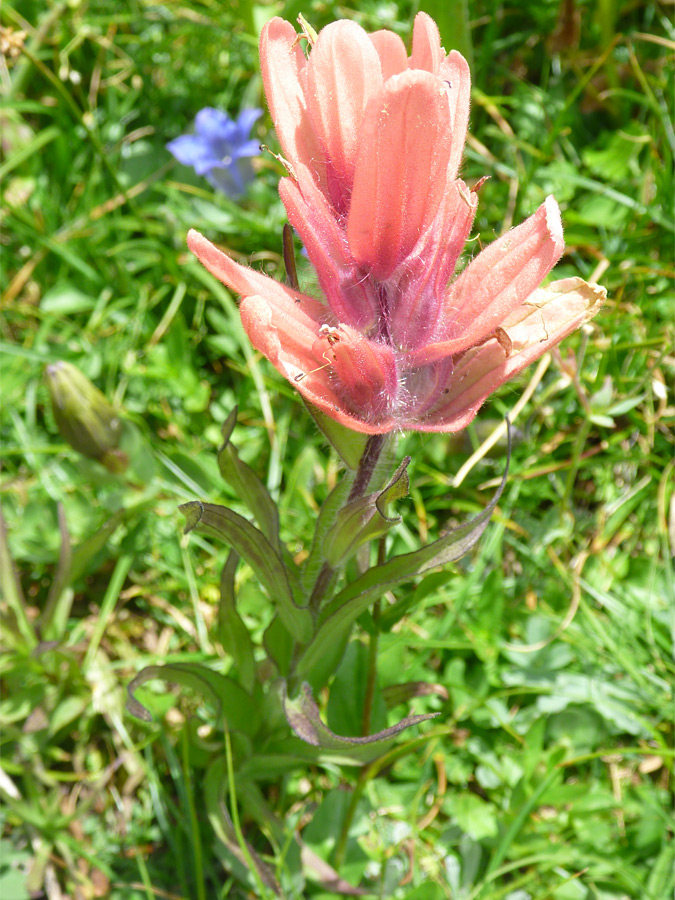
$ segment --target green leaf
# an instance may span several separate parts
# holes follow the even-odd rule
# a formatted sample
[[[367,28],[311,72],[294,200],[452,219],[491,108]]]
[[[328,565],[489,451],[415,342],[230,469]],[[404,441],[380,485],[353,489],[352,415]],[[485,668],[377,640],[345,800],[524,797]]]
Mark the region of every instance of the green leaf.
[[[356,553],[358,549],[366,543],[381,536],[401,520],[399,516],[387,516],[387,508],[392,502],[407,495],[409,488],[409,480],[406,470],[410,462],[410,457],[406,457],[399,466],[388,485],[380,493],[373,493],[350,502],[340,509],[335,520],[324,541],[324,557],[333,568],[342,565]]]
[[[351,641],[348,646],[331,682],[329,698],[326,707],[326,720],[330,729],[342,735],[357,736],[362,735],[363,713],[367,687],[370,658],[369,648],[362,641]],[[374,687],[371,720],[371,727],[375,729],[385,727],[387,722],[387,709],[377,682]]]
[[[288,698],[285,687],[282,688],[282,699],[286,716],[289,724],[297,736],[306,742],[325,751],[337,752],[341,755],[363,763],[368,762],[380,756],[394,744],[397,737],[402,731],[421,722],[437,717],[439,713],[409,716],[395,725],[368,737],[347,737],[334,734],[321,720],[320,712],[313,698],[309,684],[303,682],[299,695],[293,699]]]
[[[50,588],[40,624],[42,638],[47,641],[56,640],[61,640],[64,636],[73,600],[73,591],[69,589],[72,560],[72,548],[63,505],[58,503],[58,521],[61,540],[58,564]]]
[[[309,610],[296,605],[293,598],[287,572],[275,549],[262,532],[241,516],[225,507],[199,501],[192,501],[178,507],[186,519],[185,534],[195,529],[225,541],[250,565],[268,594],[278,605],[279,614],[290,633],[296,636],[300,642],[308,642],[312,633],[312,619]]]
[[[148,666],[139,672],[127,687],[128,696],[126,706],[129,713],[146,722],[152,721],[152,715],[135,697],[134,692],[142,685],[151,680],[160,679],[192,689],[215,705],[218,721],[223,716],[229,729],[255,736],[261,723],[259,704],[239,685],[231,679],[197,663],[176,663],[161,666],[157,665]]]
[[[242,684],[247,691],[252,692],[255,685],[255,664],[253,647],[248,630],[236,608],[234,582],[239,556],[235,551],[230,551],[228,558],[222,572],[220,584],[220,601],[218,609],[218,634],[223,650],[232,656]]]
[[[477,841],[490,837],[496,836],[498,832],[497,811],[494,805],[486,802],[473,793],[465,792],[451,795],[445,806],[462,831]]]
[[[73,550],[70,568],[70,579],[71,583],[83,575],[90,561],[105,545],[109,539],[126,517],[127,509],[119,509],[95,532],[87,538]]]
[[[29,649],[33,649],[39,642],[32,625],[26,614],[26,605],[17,571],[12,557],[7,539],[7,529],[5,521],[0,509],[0,593],[4,599],[10,615],[5,614],[2,619],[10,618],[10,628],[25,641]]]
[[[306,407],[320,430],[339,455],[345,464],[352,470],[356,470],[362,457],[369,435],[353,431],[325,414],[317,408],[306,402]]]
[[[270,624],[264,632],[263,641],[266,652],[277,667],[281,676],[286,676],[289,672],[293,653],[294,641],[279,616],[275,615]]]
[[[279,538],[279,519],[277,507],[264,484],[252,468],[240,460],[238,453],[230,439],[236,423],[237,415],[236,406],[222,425],[223,444],[218,453],[218,464],[222,477],[234,490],[238,497],[247,507],[254,517],[264,535],[275,548],[280,556],[281,549]]]
[[[204,799],[206,813],[216,836],[227,848],[244,872],[251,871],[250,866],[254,866],[264,886],[270,888],[278,897],[279,887],[271,869],[260,857],[252,846],[236,830],[227,805],[227,763],[225,757],[220,757],[210,764],[206,771],[204,786]],[[263,898],[268,894],[258,895]],[[237,788],[238,798],[240,784]],[[236,778],[239,782],[239,772]]]
[[[314,667],[321,664],[321,660],[332,644],[344,635],[356,618],[387,590],[395,585],[432,569],[460,559],[474,546],[484,531],[505,486],[510,456],[509,454],[502,482],[493,498],[484,510],[466,524],[451,531],[443,537],[429,545],[411,553],[395,557],[382,565],[370,569],[338,593],[322,612],[320,626],[316,634],[300,659],[296,670],[299,677],[310,678]]]
[[[309,555],[303,566],[301,579],[304,590],[309,594],[315,582],[324,560],[323,553],[323,547],[326,536],[348,496],[354,478],[353,473],[347,473],[333,489],[325,500],[321,507],[314,531],[314,535]]]

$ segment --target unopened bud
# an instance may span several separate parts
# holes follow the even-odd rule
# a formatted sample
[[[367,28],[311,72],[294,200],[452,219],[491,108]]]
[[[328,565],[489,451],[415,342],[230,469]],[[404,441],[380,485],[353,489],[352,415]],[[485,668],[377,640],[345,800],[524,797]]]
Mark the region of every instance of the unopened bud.
[[[86,457],[97,460],[112,472],[121,473],[128,467],[128,458],[118,447],[121,439],[122,425],[119,415],[103,394],[73,365],[63,361],[47,365],[45,372],[45,377],[51,398],[54,417],[60,434],[71,447]]]

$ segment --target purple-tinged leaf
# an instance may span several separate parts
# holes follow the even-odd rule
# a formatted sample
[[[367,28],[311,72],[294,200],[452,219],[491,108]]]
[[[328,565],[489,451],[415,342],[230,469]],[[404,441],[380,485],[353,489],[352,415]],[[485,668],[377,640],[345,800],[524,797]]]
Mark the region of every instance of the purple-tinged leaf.
[[[319,627],[316,634],[300,659],[295,672],[299,677],[312,680],[313,684],[322,683],[320,672],[327,678],[331,673],[325,672],[322,661],[331,645],[347,631],[356,618],[387,590],[398,584],[435,568],[460,559],[475,545],[485,529],[505,486],[510,458],[510,448],[502,481],[493,498],[484,510],[467,523],[451,531],[436,541],[416,551],[395,557],[382,565],[371,568],[341,591],[322,610]]]
[[[264,535],[280,555],[279,526],[278,509],[266,487],[252,468],[240,459],[237,450],[230,440],[236,423],[238,410],[236,406],[224,422],[222,428],[223,443],[218,453],[218,464],[222,477],[233,489],[238,497],[247,507],[255,519]]]
[[[224,717],[228,728],[254,736],[260,725],[259,703],[238,684],[231,679],[198,663],[177,663],[164,665],[151,665],[141,670],[129,684],[127,688],[127,711],[136,717],[146,722],[152,721],[152,714],[135,698],[135,691],[146,682],[159,679],[189,688],[200,694],[215,706],[217,718]]]
[[[411,458],[407,456],[400,465],[387,486],[380,492],[367,495],[349,503],[340,509],[334,522],[326,536],[323,547],[325,559],[333,568],[342,565],[357,552],[362,545],[383,535],[395,524],[401,521],[399,516],[390,517],[387,513],[387,508],[392,502],[407,495],[409,488],[409,480],[406,470]]]
[[[313,629],[312,617],[308,609],[295,604],[286,568],[274,547],[262,533],[243,517],[226,507],[199,501],[192,501],[178,507],[186,519],[185,534],[195,529],[225,541],[250,565],[266,592],[276,604],[281,618],[290,633],[303,644],[310,639]]]
[[[408,716],[397,724],[372,735],[364,737],[348,737],[336,735],[322,721],[318,707],[315,702],[309,685],[305,682],[301,687],[299,695],[293,699],[288,698],[285,687],[281,689],[285,713],[290,726],[296,735],[307,743],[318,747],[323,751],[338,753],[364,763],[381,756],[395,741],[398,735],[404,730],[419,723],[437,717],[438,713]]]

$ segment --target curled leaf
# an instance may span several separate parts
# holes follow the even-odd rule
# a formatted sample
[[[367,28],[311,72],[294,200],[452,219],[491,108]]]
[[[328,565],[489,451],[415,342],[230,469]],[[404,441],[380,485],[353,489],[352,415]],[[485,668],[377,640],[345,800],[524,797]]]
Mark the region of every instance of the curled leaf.
[[[400,516],[390,516],[387,511],[390,504],[408,494],[409,480],[406,469],[410,462],[410,457],[406,457],[399,466],[392,478],[383,490],[357,499],[345,505],[338,513],[334,523],[326,535],[324,542],[324,552],[327,562],[333,567],[343,564],[356,553],[359,548],[369,541],[379,537],[400,521]]]
[[[224,422],[222,428],[223,443],[218,452],[218,464],[222,477],[234,490],[237,496],[251,512],[263,533],[278,552],[280,551],[279,536],[279,520],[277,507],[264,484],[254,470],[240,459],[237,450],[230,440],[236,423],[238,409],[235,407]]]
[[[325,751],[338,752],[361,762],[367,762],[383,754],[394,742],[397,736],[404,730],[423,721],[437,717],[439,713],[408,716],[395,725],[369,736],[361,737],[349,737],[337,735],[328,728],[321,719],[319,708],[314,700],[310,686],[304,681],[297,697],[293,699],[288,698],[285,685],[282,689],[282,699],[287,720],[296,735],[304,741]]]
[[[176,663],[164,665],[153,665],[143,668],[128,685],[126,709],[132,715],[146,722],[152,721],[152,713],[136,699],[135,691],[148,681],[159,679],[186,687],[198,693],[215,707],[217,721],[225,717],[228,728],[246,733],[252,736],[257,732],[261,719],[258,702],[239,685],[231,679],[198,663]]]
[[[275,549],[263,533],[243,517],[226,507],[199,501],[192,501],[178,507],[186,519],[185,534],[195,529],[225,541],[250,565],[271,599],[278,604],[279,614],[290,633],[295,635],[301,643],[308,641],[312,632],[312,619],[308,609],[296,606],[285,566]]]

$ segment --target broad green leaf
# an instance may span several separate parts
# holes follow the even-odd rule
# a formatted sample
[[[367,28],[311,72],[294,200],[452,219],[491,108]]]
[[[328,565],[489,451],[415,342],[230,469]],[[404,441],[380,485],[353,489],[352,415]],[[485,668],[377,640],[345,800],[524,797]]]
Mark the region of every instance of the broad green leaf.
[[[239,558],[235,551],[230,551],[228,558],[222,572],[220,584],[220,601],[218,609],[218,633],[223,650],[231,655],[234,661],[242,684],[247,691],[252,692],[255,685],[255,664],[253,648],[248,630],[236,608],[234,584],[236,569]]]
[[[484,531],[504,488],[508,471],[508,460],[502,481],[493,498],[484,510],[466,524],[453,530],[438,540],[414,552],[396,557],[380,566],[373,567],[342,590],[323,610],[318,631],[299,661],[296,673],[301,678],[310,678],[315,666],[320,665],[322,657],[328,652],[328,648],[343,636],[354,621],[376,599],[393,586],[430,570],[461,558],[474,546]]]
[[[323,546],[325,538],[341,508],[348,496],[353,480],[353,473],[347,473],[333,489],[322,505],[316,522],[312,544],[309,555],[303,566],[301,580],[304,589],[308,596],[324,561]]]
[[[199,501],[192,501],[178,507],[186,519],[185,534],[195,529],[225,541],[249,564],[272,600],[277,604],[280,615],[290,633],[296,636],[300,642],[308,642],[312,633],[312,618],[308,609],[299,607],[294,602],[286,570],[281,560],[265,535],[244,518],[226,507]]]
[[[176,663],[164,665],[152,665],[141,670],[129,684],[127,688],[128,696],[126,706],[128,712],[146,722],[152,721],[152,715],[136,698],[134,694],[137,688],[149,681],[160,679],[192,689],[210,701],[215,706],[218,720],[223,716],[229,729],[241,731],[254,737],[260,724],[259,704],[239,685],[231,679],[197,663]]]
[[[498,832],[497,810],[494,805],[467,791],[451,795],[445,805],[446,811],[451,815],[452,819],[461,829],[465,833],[478,842],[486,838],[495,837]]]
[[[230,439],[236,423],[237,415],[236,406],[222,425],[223,443],[218,453],[218,463],[222,477],[234,490],[238,497],[247,507],[254,517],[264,535],[280,554],[279,529],[279,520],[277,507],[264,484],[252,468],[240,460],[238,453]]]
[[[325,712],[327,725],[333,731],[341,735],[356,736],[363,734],[363,715],[371,661],[369,647],[357,640],[349,643],[341,661],[330,684],[330,691]],[[387,725],[387,708],[376,680],[374,686],[368,731],[374,731]]]
[[[283,687],[282,698],[287,719],[295,734],[306,742],[325,751],[336,752],[363,763],[367,762],[380,756],[392,746],[400,733],[407,728],[437,716],[439,713],[409,716],[397,724],[375,734],[364,737],[345,737],[334,734],[321,720],[320,712],[313,698],[310,686],[303,682],[299,695],[293,699],[289,699]]]

